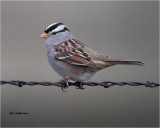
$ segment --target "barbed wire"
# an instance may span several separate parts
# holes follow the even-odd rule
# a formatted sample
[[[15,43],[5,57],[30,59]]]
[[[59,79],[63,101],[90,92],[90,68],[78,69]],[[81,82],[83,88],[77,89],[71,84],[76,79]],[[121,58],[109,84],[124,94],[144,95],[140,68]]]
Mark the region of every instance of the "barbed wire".
[[[160,84],[159,83],[149,82],[150,81],[144,82],[118,82],[108,81],[105,81],[101,82],[82,82],[81,86],[82,85],[83,87],[84,85],[91,86],[101,86],[105,88],[108,88],[115,85],[122,86],[126,85],[135,86],[140,86],[144,85],[143,86],[152,88],[160,86]],[[0,80],[0,85],[8,84],[13,85],[20,87],[24,86],[25,85],[33,86],[37,85],[48,86],[55,86],[59,87],[64,88],[66,87],[66,83],[62,81],[58,82],[47,82],[43,81],[45,82],[41,81],[43,82],[32,81],[26,82],[27,81],[14,80],[6,81],[2,80],[1,82]],[[80,88],[80,87],[80,82],[74,82],[76,83],[69,82],[69,86],[75,86],[81,89],[85,89],[84,88]]]

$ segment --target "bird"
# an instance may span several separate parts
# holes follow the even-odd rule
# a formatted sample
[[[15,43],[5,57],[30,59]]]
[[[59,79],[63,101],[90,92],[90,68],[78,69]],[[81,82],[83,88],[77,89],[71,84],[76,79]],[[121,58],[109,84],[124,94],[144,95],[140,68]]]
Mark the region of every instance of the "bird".
[[[52,24],[48,26],[40,36],[40,38],[44,38],[45,45],[47,50],[47,53],[48,61],[52,68],[63,78],[62,82],[63,80],[65,83],[65,88],[69,87],[69,80],[73,81],[78,82],[80,86],[78,87],[83,90],[82,82],[90,79],[101,70],[118,64],[133,65],[145,65],[142,62],[134,60],[126,60],[115,58],[108,56],[102,54],[93,50],[83,43],[77,39],[75,37],[70,31],[68,27],[63,24],[63,23],[58,22]]]

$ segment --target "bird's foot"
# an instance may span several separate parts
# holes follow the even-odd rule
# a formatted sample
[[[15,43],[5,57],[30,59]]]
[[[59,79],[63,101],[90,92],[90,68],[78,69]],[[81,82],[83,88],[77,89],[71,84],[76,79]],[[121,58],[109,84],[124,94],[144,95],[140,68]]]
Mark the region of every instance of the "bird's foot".
[[[60,81],[65,82],[65,86],[63,88],[62,86],[62,91],[65,92],[67,91],[63,90],[69,87],[69,85],[68,81],[71,77],[72,76],[67,76],[62,80]]]
[[[82,82],[77,82],[77,84],[80,84],[75,88],[78,89],[84,90],[86,88],[84,87],[83,86]]]

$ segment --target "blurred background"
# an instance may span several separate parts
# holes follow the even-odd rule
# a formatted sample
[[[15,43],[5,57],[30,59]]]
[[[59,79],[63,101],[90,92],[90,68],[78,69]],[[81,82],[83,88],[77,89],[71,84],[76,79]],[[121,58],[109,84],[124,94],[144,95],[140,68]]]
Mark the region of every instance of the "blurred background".
[[[99,52],[116,58],[138,60],[144,62],[146,66],[137,66],[119,65],[111,67],[102,71],[90,81],[133,81],[144,82],[148,81],[159,82],[159,40],[158,23],[159,25],[158,13],[159,3],[155,1],[100,1],[102,2],[90,1],[87,2],[83,1],[79,2],[71,1],[30,1],[26,2],[14,1],[2,1],[1,6],[2,26],[1,33],[1,49],[2,59],[1,66],[2,80],[46,81],[55,82],[62,79],[50,66],[47,60],[45,44],[43,39],[39,38],[40,34],[44,31],[47,26],[55,22],[61,22],[68,26],[77,39],[83,42],[93,49]],[[18,87],[4,84],[1,88],[2,104],[2,126],[9,127],[86,127],[141,127],[154,127],[159,125],[159,92],[158,88],[147,88],[143,86],[131,87],[133,86],[114,86],[109,88],[97,87],[88,87],[87,85],[85,90],[79,90],[74,87],[69,87],[66,93],[63,93],[60,88],[53,86],[47,87],[39,85],[31,87],[29,86]],[[28,112],[28,115],[10,115],[9,112]]]

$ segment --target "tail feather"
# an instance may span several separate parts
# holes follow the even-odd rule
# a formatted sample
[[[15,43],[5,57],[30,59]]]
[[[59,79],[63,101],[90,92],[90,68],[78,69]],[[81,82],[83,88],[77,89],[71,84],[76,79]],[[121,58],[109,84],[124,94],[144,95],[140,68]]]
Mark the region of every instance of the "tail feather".
[[[113,65],[118,64],[131,65],[137,65],[144,66],[144,63],[140,62],[141,61],[131,60],[126,60],[115,58],[111,58],[113,57],[106,56],[105,61],[105,62],[113,64]]]
[[[113,58],[109,56],[106,56],[103,61],[104,63],[105,61],[105,67],[107,67],[119,64],[128,65],[135,65],[144,66],[144,63],[136,60],[126,60],[128,59],[124,60],[126,59],[122,60],[124,59]]]
[[[140,62],[141,61],[128,60],[120,60],[116,61],[106,61],[109,62],[117,64],[132,65],[137,65],[144,66],[144,63]]]
[[[120,64],[135,65],[145,66],[143,65],[145,64],[139,61],[131,61],[133,60],[129,61],[128,60],[124,61],[121,61]]]

